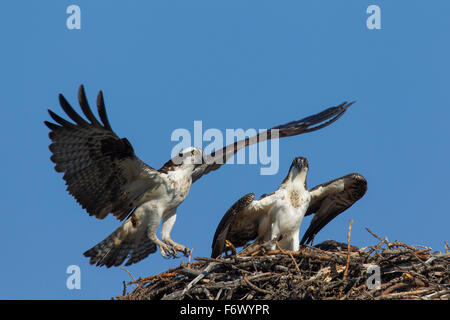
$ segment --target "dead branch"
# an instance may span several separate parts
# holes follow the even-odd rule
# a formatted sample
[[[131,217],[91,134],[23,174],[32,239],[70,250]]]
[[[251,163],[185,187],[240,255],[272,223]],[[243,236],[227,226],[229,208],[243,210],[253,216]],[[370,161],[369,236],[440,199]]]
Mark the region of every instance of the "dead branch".
[[[195,257],[195,262],[190,261],[160,274],[134,280],[124,285],[123,294],[116,299],[147,299],[151,300],[190,299],[208,300],[271,299],[279,300],[290,299],[372,299],[376,300],[409,299],[437,300],[450,299],[450,254],[447,246],[445,253],[433,252],[430,248],[410,245],[398,241],[390,242],[367,230],[380,242],[373,246],[367,246],[364,250],[350,247],[351,222],[346,244],[328,241],[326,245],[320,244],[313,247],[305,246],[294,252],[279,249],[268,251],[263,249],[252,252],[251,256],[233,255],[222,258]],[[366,282],[370,275],[366,273],[369,265],[380,266],[381,289],[368,289]],[[126,285],[135,284],[136,288],[130,293],[126,293]]]

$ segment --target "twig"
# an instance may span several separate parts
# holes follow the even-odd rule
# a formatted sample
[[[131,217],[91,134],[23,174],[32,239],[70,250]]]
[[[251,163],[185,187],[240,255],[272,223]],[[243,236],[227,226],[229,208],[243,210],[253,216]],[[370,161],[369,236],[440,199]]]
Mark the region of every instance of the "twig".
[[[258,272],[258,269],[253,258],[252,257],[251,261],[254,268],[255,272]]]
[[[253,289],[262,293],[267,294],[272,294],[273,292],[271,291],[262,289],[253,284],[248,280],[246,276],[243,276],[243,279],[245,283]]]
[[[134,283],[136,283],[136,281],[132,274],[126,269],[122,267],[119,268],[127,272],[133,280],[133,282],[135,285],[136,287],[135,288],[138,286]]]
[[[350,243],[351,231],[353,220],[351,218],[348,230],[347,241],[348,246],[347,247],[347,258],[346,265],[343,277],[343,279],[344,281],[347,277],[349,268],[350,260]]]
[[[393,285],[384,290],[381,295],[383,296],[386,295],[390,294],[393,291],[399,289],[405,288],[411,286],[408,284],[400,282]]]
[[[177,271],[179,268],[174,269],[176,270],[169,270],[157,275],[150,276],[129,282],[128,284],[135,284],[146,283],[154,281],[156,279],[160,280],[166,278],[174,277],[174,276],[178,275]]]
[[[194,249],[195,248],[191,248],[189,252],[188,263],[187,264],[189,268],[190,266],[190,264],[192,253]]]
[[[283,253],[289,255],[294,264],[298,274],[301,274],[300,268],[299,267],[291,252],[285,250],[280,247],[278,241],[275,241],[276,245],[277,248]]]
[[[388,244],[390,243],[386,240],[388,239],[383,239],[374,233],[367,227],[364,228],[370,233],[370,234],[376,238],[381,242],[386,243],[384,244]]]
[[[430,288],[423,288],[425,289],[421,289],[413,291],[404,292],[392,293],[382,296],[380,297],[389,298],[394,298],[410,296],[421,294],[425,293],[430,291]]]
[[[201,280],[207,275],[209,274],[209,272],[219,265],[217,262],[212,262],[203,270],[204,271],[200,274],[194,279],[182,290],[177,291],[163,298],[165,300],[176,299],[184,295],[197,283]]]
[[[195,260],[200,261],[210,262],[225,263],[234,263],[234,260],[232,259],[213,258],[205,257],[194,257]]]
[[[450,297],[450,290],[440,290],[442,291],[435,292],[431,294],[424,296],[423,299],[427,300],[443,296],[445,296],[447,299],[449,295]]]
[[[215,300],[219,300],[219,298],[223,290],[224,289],[220,288],[215,298]]]

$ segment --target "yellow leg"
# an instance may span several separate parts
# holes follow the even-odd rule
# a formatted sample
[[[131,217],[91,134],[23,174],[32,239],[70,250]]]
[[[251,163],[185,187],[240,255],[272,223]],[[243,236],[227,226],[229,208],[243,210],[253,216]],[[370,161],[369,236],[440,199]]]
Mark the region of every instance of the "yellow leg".
[[[236,255],[237,254],[235,246],[228,240],[225,240],[225,246],[227,249],[228,251],[228,249],[231,250],[233,255]]]

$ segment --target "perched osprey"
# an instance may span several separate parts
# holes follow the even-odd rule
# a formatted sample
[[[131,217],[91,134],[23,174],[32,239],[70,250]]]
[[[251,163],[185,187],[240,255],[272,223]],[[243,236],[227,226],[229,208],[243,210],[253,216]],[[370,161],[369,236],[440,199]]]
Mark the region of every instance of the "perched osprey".
[[[212,244],[212,257],[217,257],[228,250],[227,246],[239,247],[244,246],[249,242],[256,239],[255,244],[269,243],[269,249],[275,249],[275,241],[279,240],[280,248],[293,251],[299,250],[299,229],[304,216],[316,213],[300,244],[311,243],[318,232],[328,223],[338,215],[350,207],[364,195],[367,189],[367,182],[361,174],[353,173],[317,186],[310,190],[307,188],[306,181],[308,170],[308,162],[306,158],[298,157],[293,160],[288,174],[276,191],[268,195],[264,195],[258,200],[254,200],[255,194],[250,192],[237,201],[226,213],[217,227]]]
[[[100,122],[93,114],[88,104],[83,86],[80,86],[78,93],[79,104],[86,118],[81,117],[69,104],[60,93],[59,98],[60,105],[73,122],[67,121],[48,109],[50,116],[56,123],[44,122],[50,130],[49,136],[52,141],[49,148],[52,153],[51,159],[55,164],[56,172],[63,172],[68,191],[89,214],[101,219],[111,213],[119,220],[127,219],[111,235],[83,254],[90,259],[90,263],[100,266],[118,266],[128,259],[126,266],[140,261],[159,248],[163,257],[175,257],[178,251],[185,253],[190,251],[184,246],[173,241],[170,236],[176,217],[176,208],[186,199],[192,183],[211,171],[217,169],[240,149],[248,145],[272,138],[270,130],[264,137],[260,134],[235,143],[206,156],[201,149],[193,147],[184,150],[157,170],[142,162],[135,154],[132,146],[126,138],[119,138],[112,129],[107,117],[102,91],[98,94],[97,105]],[[345,103],[338,106],[329,108],[315,115],[272,128],[279,130],[279,137],[291,136],[313,131],[327,126],[341,117],[352,103]],[[162,219],[161,240],[157,237],[156,232]]]

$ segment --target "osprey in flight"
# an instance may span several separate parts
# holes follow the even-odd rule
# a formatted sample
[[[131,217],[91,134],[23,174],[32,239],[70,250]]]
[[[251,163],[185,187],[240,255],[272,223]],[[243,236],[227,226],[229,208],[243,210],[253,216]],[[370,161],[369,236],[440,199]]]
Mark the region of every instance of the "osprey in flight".
[[[112,234],[83,254],[90,259],[90,263],[99,266],[118,266],[128,259],[126,266],[140,261],[159,248],[163,257],[175,257],[178,251],[185,253],[190,251],[184,246],[173,241],[170,236],[171,230],[175,222],[177,208],[187,197],[191,184],[207,173],[217,169],[239,150],[246,146],[272,138],[270,129],[265,136],[261,133],[229,145],[209,155],[204,155],[202,149],[189,147],[167,162],[159,169],[155,169],[146,164],[137,157],[130,142],[125,138],[120,138],[112,129],[107,117],[101,90],[97,98],[97,106],[100,122],[93,114],[88,104],[83,86],[80,86],[78,93],[79,104],[86,119],[79,115],[60,93],[59,98],[60,105],[73,122],[67,121],[50,110],[48,112],[55,123],[45,121],[46,126],[51,130],[49,136],[52,142],[49,147],[52,154],[51,159],[55,164],[56,172],[63,172],[68,191],[89,214],[101,219],[112,213],[119,221],[126,220]],[[278,130],[278,137],[292,136],[317,130],[327,126],[341,117],[352,103],[345,102],[338,106],[329,108],[315,115],[272,128]],[[155,234],[162,219],[161,240]]]
[[[217,258],[230,247],[240,247],[245,245],[249,242],[256,239],[254,245],[269,242],[271,250],[275,249],[274,241],[279,240],[279,244],[282,249],[294,251],[299,250],[299,230],[303,217],[315,213],[310,225],[300,243],[312,243],[315,236],[322,228],[338,215],[350,207],[364,195],[367,189],[367,183],[364,177],[356,172],[317,186],[310,190],[307,188],[306,181],[308,170],[308,162],[306,158],[298,157],[293,160],[288,174],[276,191],[268,195],[264,195],[258,200],[254,200],[255,194],[249,193],[237,201],[226,213],[220,222],[215,233],[212,245],[212,257]]]

